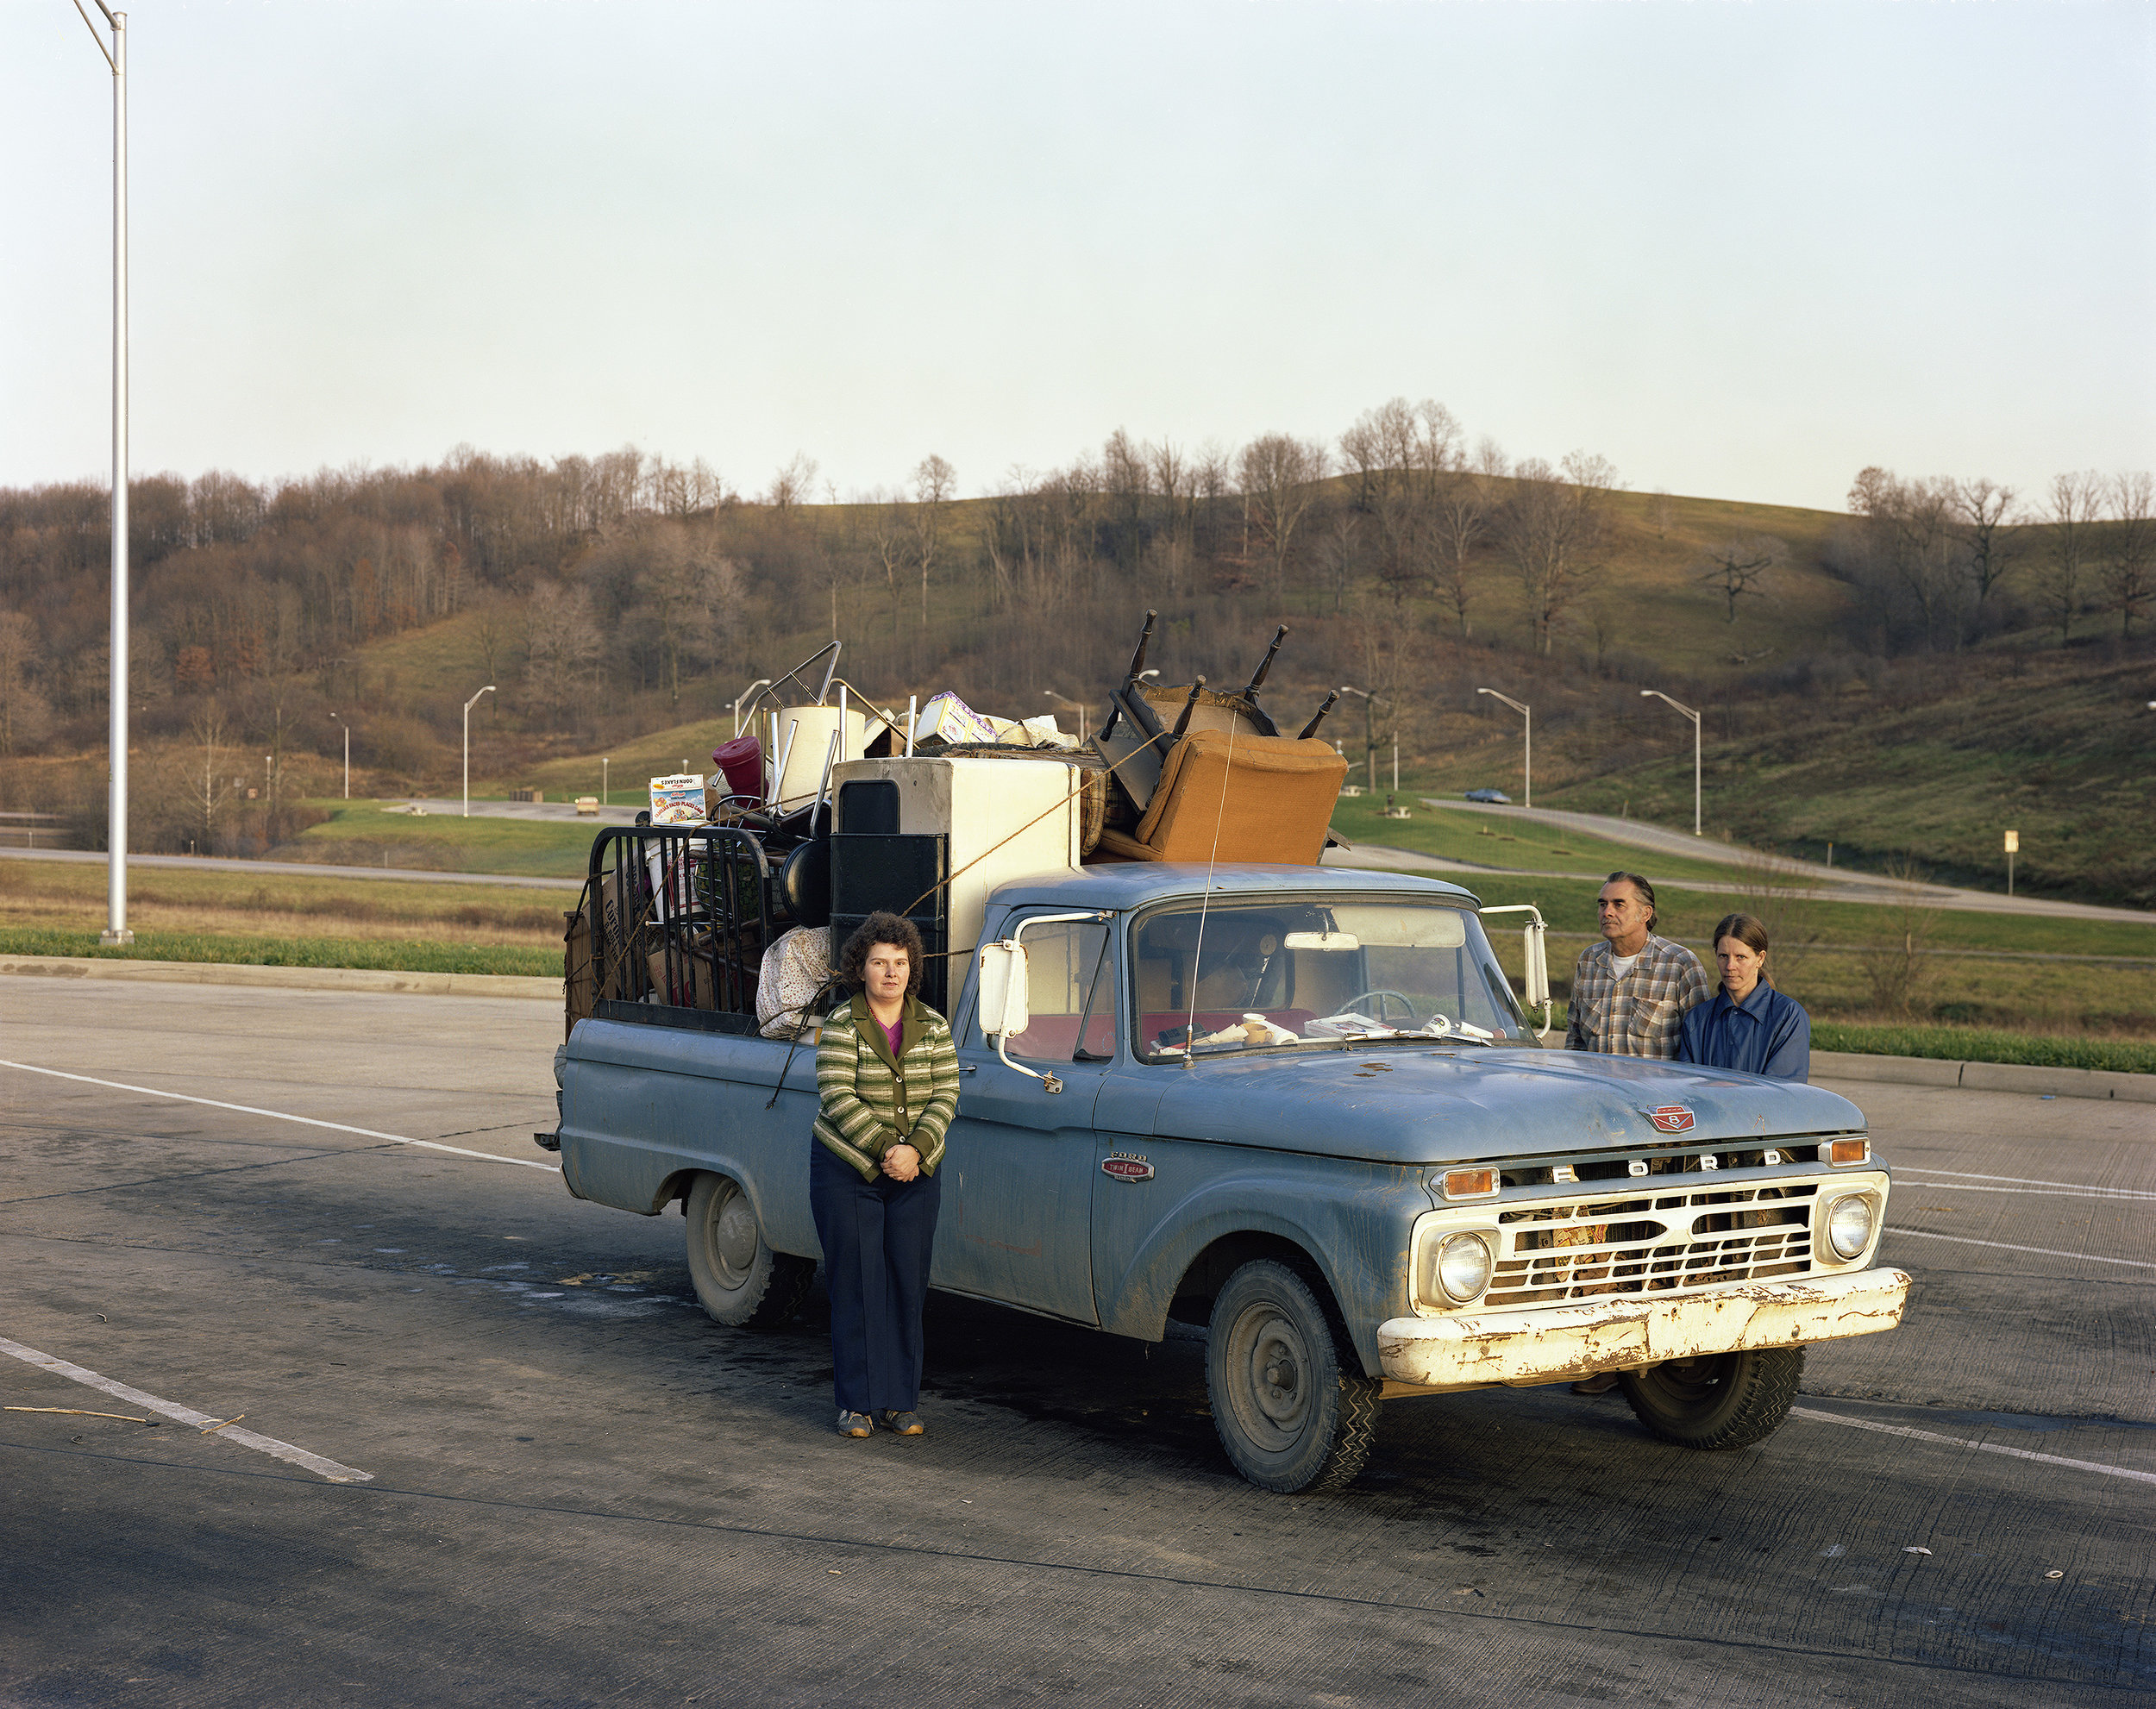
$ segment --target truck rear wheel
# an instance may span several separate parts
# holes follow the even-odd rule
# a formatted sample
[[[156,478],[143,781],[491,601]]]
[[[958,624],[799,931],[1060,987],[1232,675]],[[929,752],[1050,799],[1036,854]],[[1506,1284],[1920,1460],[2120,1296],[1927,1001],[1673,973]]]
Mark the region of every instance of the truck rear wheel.
[[[1342,1488],[1361,1471],[1372,1444],[1381,1381],[1364,1377],[1344,1327],[1307,1279],[1279,1261],[1257,1259],[1235,1270],[1215,1299],[1207,1340],[1207,1387],[1215,1427],[1228,1456],[1247,1481],[1276,1493]]]
[[[1696,1449],[1714,1450],[1749,1446],[1766,1438],[1784,1421],[1796,1397],[1805,1360],[1802,1347],[1733,1352],[1664,1362],[1640,1371],[1620,1373],[1620,1386],[1637,1418],[1652,1432],[1668,1441]]]
[[[699,1174],[686,1202],[687,1261],[698,1297],[709,1316],[724,1325],[761,1330],[778,1327],[795,1314],[813,1276],[815,1264],[806,1257],[774,1253],[762,1239],[752,1204],[738,1183],[723,1174]]]

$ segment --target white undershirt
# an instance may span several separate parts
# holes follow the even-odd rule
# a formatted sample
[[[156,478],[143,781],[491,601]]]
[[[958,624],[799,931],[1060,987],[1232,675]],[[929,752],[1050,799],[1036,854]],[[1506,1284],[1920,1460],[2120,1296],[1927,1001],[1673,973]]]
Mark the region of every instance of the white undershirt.
[[[1642,951],[1629,956],[1619,956],[1613,952],[1610,959],[1614,978],[1620,980],[1628,975],[1644,953],[1644,947]]]

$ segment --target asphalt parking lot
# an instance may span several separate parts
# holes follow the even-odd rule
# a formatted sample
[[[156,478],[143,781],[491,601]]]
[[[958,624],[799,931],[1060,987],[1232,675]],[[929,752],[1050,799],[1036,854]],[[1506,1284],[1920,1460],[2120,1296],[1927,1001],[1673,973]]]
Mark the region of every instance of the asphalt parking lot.
[[[677,1215],[648,1220],[572,1201],[529,1135],[550,1123],[558,1011],[541,1003],[0,978],[0,1701],[9,1705],[987,1703],[1038,1698],[1148,1703],[2127,1704],[2156,1693],[2156,1105],[1852,1085],[1897,1179],[1884,1255],[1918,1280],[1900,1331],[1814,1349],[1797,1415],[1758,1449],[1694,1455],[1648,1437],[1620,1400],[1527,1389],[1390,1403],[1369,1469],[1343,1495],[1275,1498],[1236,1478],[1213,1441],[1196,1342],[1141,1345],[939,1295],[931,1307],[927,1438],[846,1443],[829,1433],[829,1360],[818,1304],[776,1336],[721,1330],[693,1305]]]

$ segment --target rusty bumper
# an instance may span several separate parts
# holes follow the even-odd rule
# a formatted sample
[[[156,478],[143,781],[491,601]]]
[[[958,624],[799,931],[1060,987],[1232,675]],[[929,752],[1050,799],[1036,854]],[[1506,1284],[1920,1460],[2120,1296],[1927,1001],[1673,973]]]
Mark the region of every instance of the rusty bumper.
[[[1736,1284],[1677,1297],[1600,1299],[1567,1306],[1388,1320],[1378,1327],[1379,1359],[1388,1386],[1436,1391],[1546,1383],[1713,1353],[1797,1345],[1883,1331],[1899,1324],[1911,1280],[1896,1268],[1877,1268],[1835,1277]]]

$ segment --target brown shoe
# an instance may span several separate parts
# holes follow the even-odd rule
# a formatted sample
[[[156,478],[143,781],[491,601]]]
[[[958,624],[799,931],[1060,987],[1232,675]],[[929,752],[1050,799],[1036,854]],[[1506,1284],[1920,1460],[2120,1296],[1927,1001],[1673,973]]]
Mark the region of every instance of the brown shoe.
[[[844,1437],[858,1439],[869,1437],[873,1433],[874,1424],[868,1415],[863,1412],[842,1411],[838,1413],[836,1427],[837,1433]]]
[[[918,1413],[912,1411],[898,1412],[887,1410],[881,1416],[881,1423],[894,1433],[905,1437],[918,1437],[924,1434],[924,1425]]]
[[[1608,1393],[1618,1387],[1619,1376],[1616,1372],[1605,1372],[1573,1382],[1570,1386],[1570,1393],[1582,1395],[1601,1395]]]

